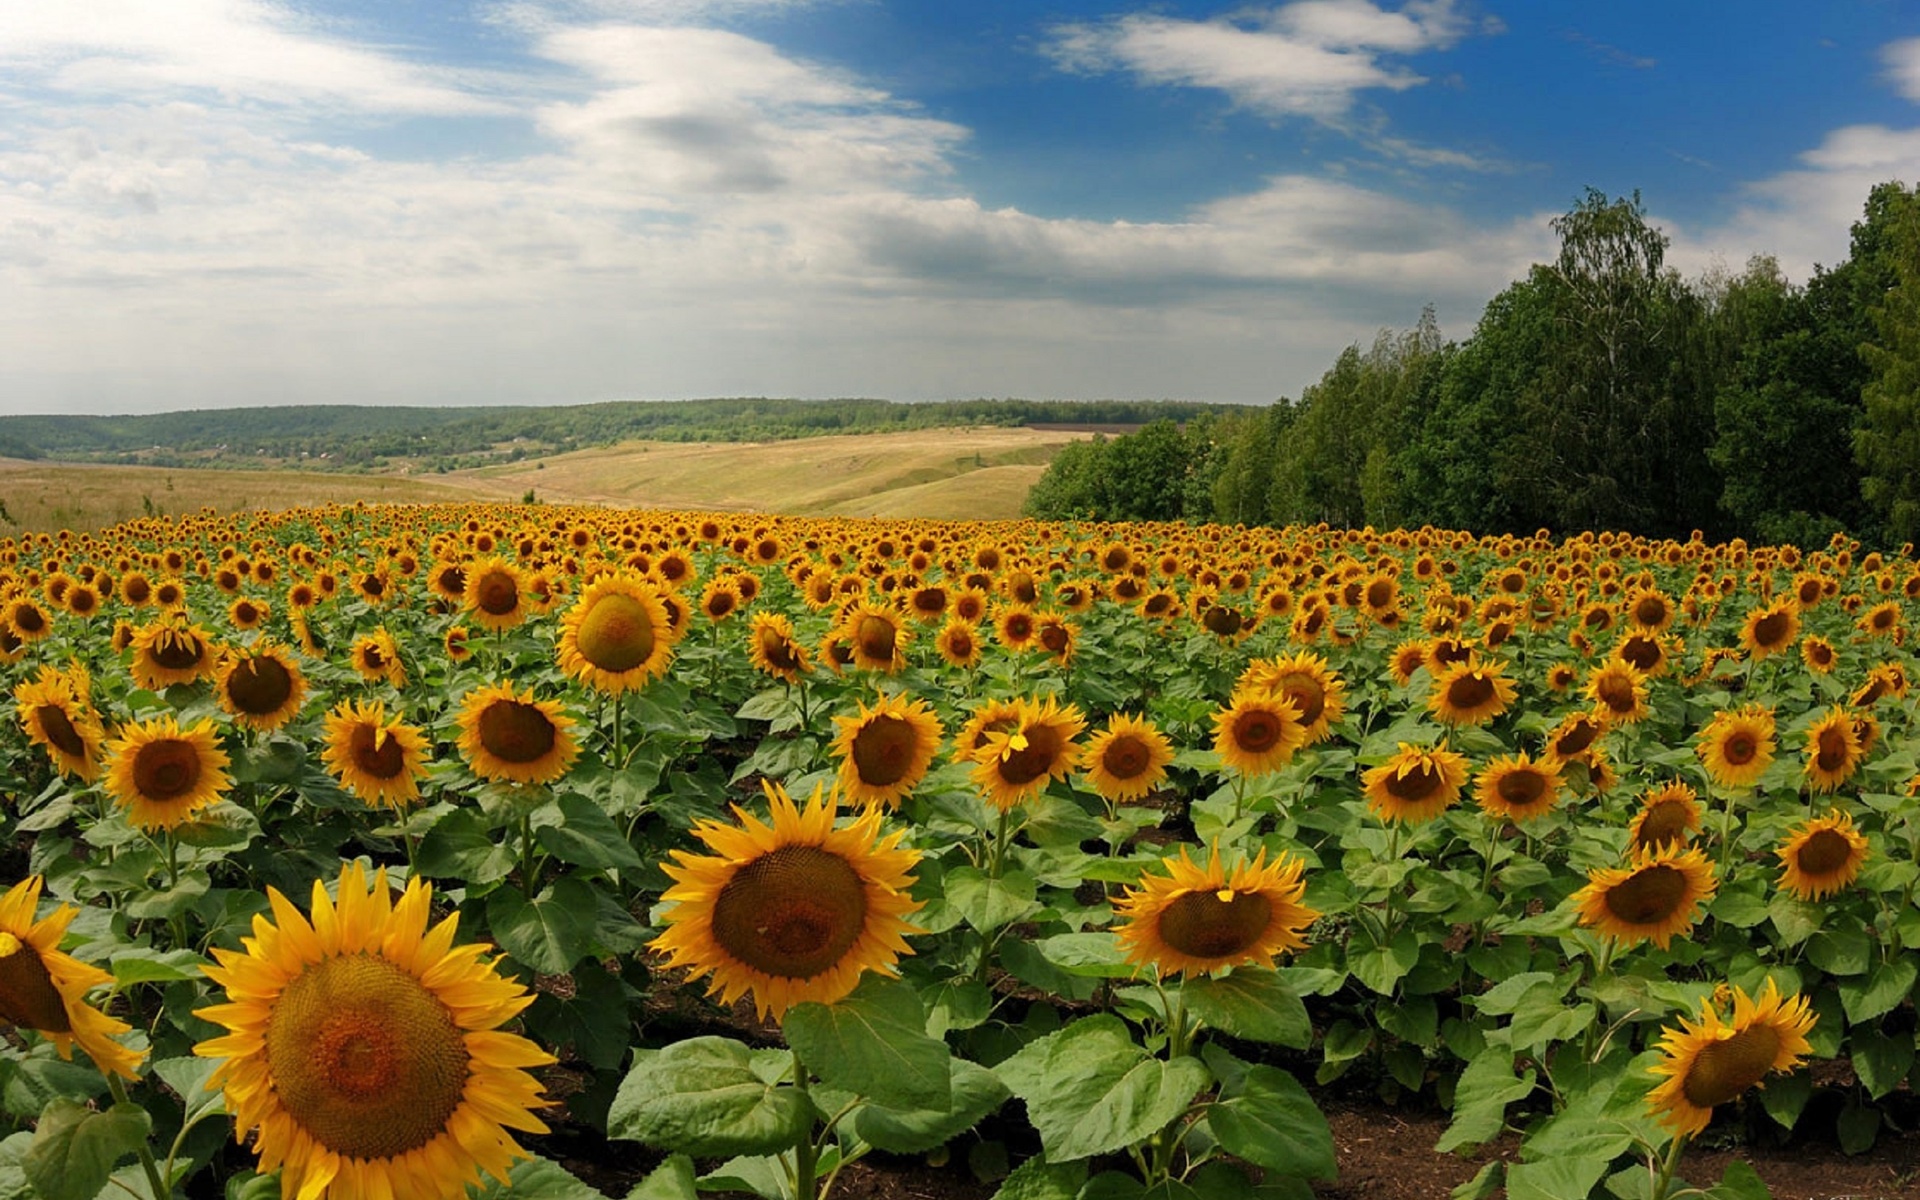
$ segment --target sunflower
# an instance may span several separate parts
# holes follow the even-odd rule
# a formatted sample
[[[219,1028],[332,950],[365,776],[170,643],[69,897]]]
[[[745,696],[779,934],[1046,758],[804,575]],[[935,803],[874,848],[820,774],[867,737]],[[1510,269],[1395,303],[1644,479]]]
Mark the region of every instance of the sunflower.
[[[1293,703],[1305,731],[1304,745],[1311,746],[1331,736],[1331,726],[1344,715],[1344,685],[1323,656],[1309,651],[1288,656],[1254,661],[1243,671],[1236,684],[1236,690],[1249,687],[1285,697]]]
[[[795,639],[791,622],[782,614],[757,610],[751,617],[748,638],[750,662],[754,668],[771,677],[790,684],[799,682],[811,665],[804,647]]]
[[[942,659],[951,666],[962,669],[970,669],[978,665],[981,658],[981,647],[975,626],[955,616],[949,620],[936,637],[935,645]]]
[[[1082,764],[1095,791],[1108,802],[1117,803],[1137,800],[1147,795],[1161,782],[1174,758],[1172,746],[1164,734],[1149,720],[1124,714],[1113,714],[1102,730],[1090,738],[1082,753]]]
[[[709,990],[728,1005],[750,991],[759,1016],[779,1019],[791,1006],[805,1002],[834,1003],[851,992],[868,969],[892,976],[898,956],[912,953],[903,936],[919,931],[905,919],[922,905],[907,894],[919,853],[899,846],[904,830],[881,836],[881,809],[869,807],[847,827],[835,828],[838,796],[816,789],[802,810],[780,786],[765,781],[771,821],[763,822],[736,806],[737,827],[703,820],[692,831],[715,855],[671,851],[676,862],[662,867],[675,882],[660,898],[673,906],[665,915],[667,928],[652,944],[671,967],[688,967],[691,978],[710,977]]]
[[[1629,827],[1629,846],[1632,853],[1671,845],[1685,846],[1691,834],[1702,829],[1702,817],[1694,789],[1685,783],[1675,781],[1643,793],[1640,808]]]
[[[367,804],[400,810],[420,797],[418,782],[427,773],[428,741],[423,731],[403,721],[397,713],[389,720],[383,702],[349,700],[337,704],[325,717],[322,762],[347,790]]]
[[[462,662],[471,657],[470,632],[466,626],[457,625],[448,628],[443,637],[443,650],[450,662]]]
[[[1236,692],[1214,716],[1215,736],[1213,746],[1224,767],[1251,776],[1267,774],[1287,764],[1306,743],[1306,733],[1296,705],[1286,694],[1244,689]]]
[[[51,634],[52,622],[44,609],[29,597],[21,596],[10,603],[5,612],[6,621],[20,640],[27,643],[35,642]]]
[[[709,580],[702,593],[698,603],[699,610],[711,622],[716,624],[730,617],[743,606],[742,597],[733,579],[727,576],[715,576]]]
[[[1443,669],[1433,679],[1427,707],[1440,722],[1451,725],[1481,725],[1507,710],[1516,695],[1514,684],[1505,677],[1503,664],[1496,662],[1482,662],[1477,654]]]
[[[1032,647],[1036,634],[1036,618],[1032,610],[1024,605],[1012,604],[1002,609],[994,620],[996,638],[1004,646],[1013,651],[1024,651]]]
[[[923,700],[884,695],[871,709],[863,701],[856,716],[833,718],[838,731],[831,748],[840,761],[840,783],[849,801],[895,806],[916,787],[929,768],[944,733],[937,718]]]
[[[44,918],[35,919],[44,879],[36,874],[12,886],[0,900],[0,1019],[17,1028],[34,1030],[52,1041],[61,1057],[69,1061],[76,1042],[100,1070],[135,1080],[142,1055],[115,1040],[132,1027],[88,1005],[84,993],[113,981],[111,974],[78,961],[58,948],[78,909],[62,903]]]
[[[1076,768],[1081,751],[1074,741],[1085,729],[1085,720],[1076,705],[1061,705],[1055,696],[1048,695],[1044,701],[1023,698],[1006,703],[1005,716],[978,729],[970,756],[976,764],[973,780],[992,805],[1005,811],[1033,798],[1054,778],[1064,778]],[[975,729],[971,721],[962,736]]]
[[[846,611],[837,626],[850,652],[853,666],[892,674],[905,666],[904,650],[913,634],[903,626],[898,615],[893,610],[865,601],[855,601]]]
[[[231,783],[226,773],[230,759],[218,745],[212,720],[204,718],[183,732],[171,714],[147,721],[125,724],[108,746],[106,790],[128,812],[129,821],[145,831],[170,830],[187,822],[200,810],[217,802]]]
[[[463,604],[468,578],[467,568],[460,562],[439,562],[426,574],[430,593],[452,604]]]
[[[243,596],[234,600],[228,608],[229,623],[236,629],[246,631],[257,629],[265,622],[270,614],[270,607],[266,602],[249,597]]]
[[[1784,865],[1778,886],[1803,900],[1818,900],[1842,890],[1852,884],[1869,855],[1868,840],[1856,831],[1849,815],[1833,808],[1826,816],[1804,823],[1792,830],[1775,853]]]
[[[1673,937],[1687,932],[1693,926],[1696,910],[1714,895],[1717,885],[1711,864],[1699,850],[1676,842],[1639,850],[1625,868],[1602,868],[1589,872],[1587,885],[1571,896],[1581,924],[1598,929],[1605,936],[1629,947],[1650,939],[1664,951]]]
[[[397,643],[390,633],[383,627],[358,637],[351,648],[351,658],[354,669],[364,678],[370,681],[384,680],[396,689],[405,687],[407,676]]]
[[[1899,603],[1892,600],[1880,602],[1869,610],[1857,621],[1857,628],[1870,637],[1890,637],[1898,640],[1902,629],[1903,617]]]
[[[133,641],[131,671],[141,687],[154,692],[171,685],[193,683],[213,673],[217,666],[215,652],[209,632],[178,617],[163,617],[138,630]]]
[[[207,1086],[221,1090],[239,1132],[253,1131],[260,1173],[280,1172],[282,1195],[346,1199],[400,1196],[457,1200],[486,1172],[504,1183],[515,1160],[529,1157],[508,1131],[547,1132],[532,1110],[544,1106],[540,1083],[526,1071],[555,1060],[528,1039],[498,1029],[533,1000],[521,984],[500,975],[483,944],[456,945],[458,914],[429,928],[432,888],[416,877],[395,900],[383,868],[369,878],[357,863],[341,870],[334,901],[321,879],[314,882],[308,919],[278,889],[267,889],[275,920],[258,915],[241,951],[215,947],[207,976],[225,990],[225,1002],[195,1012],[229,1031],[195,1045],[195,1055],[220,1061]]]
[[[563,617],[556,649],[561,670],[600,692],[617,696],[627,690],[639,688],[666,672],[671,662],[676,635],[658,590],[637,572],[621,571],[603,575],[589,583]]]
[[[1528,822],[1544,815],[1552,809],[1560,788],[1559,765],[1551,759],[1536,763],[1524,751],[1515,755],[1503,756],[1490,760],[1479,774],[1476,784],[1476,799],[1480,807],[1488,816],[1518,823]]]
[[[1369,809],[1384,821],[1420,824],[1437,816],[1456,801],[1467,776],[1467,758],[1444,747],[1425,748],[1402,742],[1394,755],[1384,763],[1365,772],[1362,781]]]
[[[234,717],[236,723],[251,729],[270,731],[285,725],[298,713],[308,687],[299,667],[286,651],[270,640],[259,642],[244,650],[228,651],[215,679],[215,697],[221,708]]]
[[[497,556],[488,556],[468,564],[461,602],[476,623],[491,631],[502,631],[521,624],[527,616],[527,597],[522,574],[516,566]]]
[[[1663,631],[1674,621],[1675,609],[1672,599],[1665,593],[1656,588],[1640,588],[1629,595],[1625,603],[1624,612],[1631,624],[1640,629],[1655,632]]]
[[[1646,1094],[1650,1112],[1677,1135],[1693,1135],[1707,1129],[1714,1107],[1730,1102],[1771,1074],[1795,1069],[1813,1051],[1807,1037],[1816,1020],[1805,997],[1782,998],[1772,977],[1768,977],[1756,999],[1735,985],[1731,989],[1733,1007],[1730,1019],[1724,1019],[1713,1000],[1702,1000],[1699,1024],[1680,1017],[1681,1029],[1664,1029],[1660,1047],[1667,1057],[1647,1069],[1664,1080]]]
[[[1586,693],[1594,704],[1593,712],[1604,726],[1632,725],[1644,719],[1649,713],[1646,675],[1628,662],[1614,658],[1595,668],[1589,675]]]
[[[1837,651],[1830,641],[1817,635],[1810,635],[1802,640],[1800,649],[1802,660],[1808,669],[1817,674],[1830,674],[1837,664]]]
[[[476,775],[490,781],[530,784],[551,782],[565,774],[580,751],[571,733],[573,723],[557,702],[537,700],[532,690],[517,694],[510,683],[498,683],[471,691],[463,702],[457,721],[461,731],[457,744]]]
[[[31,742],[43,746],[56,769],[82,781],[92,781],[98,774],[104,731],[99,718],[90,705],[84,667],[75,674],[42,665],[35,679],[17,684],[13,692],[21,725]]]
[[[1741,644],[1756,662],[1787,648],[1799,634],[1799,610],[1793,601],[1784,599],[1773,604],[1753,609],[1745,616],[1740,635]]]
[[[1697,734],[1695,749],[1713,783],[1726,789],[1752,786],[1773,761],[1775,722],[1771,711],[1754,703],[1730,712],[1718,712]]]
[[[1065,667],[1072,661],[1077,645],[1076,627],[1062,615],[1056,612],[1042,612],[1036,618],[1034,642],[1054,664]]]
[[[1388,660],[1389,671],[1395,683],[1402,687],[1408,686],[1416,672],[1426,668],[1429,660],[1430,644],[1428,640],[1415,638],[1404,641],[1395,647]]]
[[[1304,932],[1321,914],[1302,903],[1305,890],[1300,861],[1282,853],[1268,864],[1264,848],[1251,862],[1241,861],[1228,870],[1215,845],[1204,868],[1192,861],[1187,847],[1160,862],[1167,874],[1147,873],[1114,908],[1116,916],[1126,921],[1113,931],[1128,961],[1152,965],[1162,974],[1196,975],[1243,964],[1267,966],[1280,954],[1305,948]]]
[[[1843,706],[1835,705],[1807,729],[1804,773],[1813,789],[1822,792],[1833,792],[1857,771],[1865,753],[1853,718]]]

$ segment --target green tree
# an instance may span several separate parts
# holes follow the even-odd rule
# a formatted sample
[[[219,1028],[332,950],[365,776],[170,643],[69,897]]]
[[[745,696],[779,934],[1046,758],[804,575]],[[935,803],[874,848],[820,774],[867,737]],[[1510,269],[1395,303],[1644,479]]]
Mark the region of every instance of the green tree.
[[[1890,541],[1920,542],[1920,188],[1909,191],[1896,184],[1877,187],[1869,203],[1868,224],[1875,224],[1875,204],[1881,205],[1880,219],[1892,265],[1892,285],[1870,311],[1875,337],[1860,349],[1873,375],[1862,390],[1865,420],[1856,439],[1856,452],[1863,471],[1862,486],[1866,502],[1884,523],[1884,531]]]
[[[1109,442],[1102,434],[1088,440],[1072,442],[1061,448],[1029,491],[1022,510],[1027,516],[1058,520],[1083,520],[1102,519],[1104,459]]]

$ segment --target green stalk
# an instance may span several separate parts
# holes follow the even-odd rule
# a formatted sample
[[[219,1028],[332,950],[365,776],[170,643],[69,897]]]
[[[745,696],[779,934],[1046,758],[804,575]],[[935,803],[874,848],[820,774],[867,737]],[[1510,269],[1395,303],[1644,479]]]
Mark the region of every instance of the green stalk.
[[[153,1200],[169,1200],[171,1190],[163,1178],[158,1164],[147,1141],[143,1138],[137,1148],[137,1153],[152,1192]],[[119,1076],[110,1071],[103,1070],[102,1074],[107,1081],[115,1106],[131,1104],[125,1085]]]
[[[1673,1176],[1684,1150],[1690,1139],[1688,1134],[1682,1133],[1674,1137],[1656,1178],[1650,1200],[1667,1200]]]
[[[818,1158],[818,1148],[815,1144],[812,1123],[811,1120],[795,1143],[794,1200],[813,1200],[815,1195]],[[811,1103],[808,1094],[808,1074],[797,1051],[791,1051],[795,1086],[801,1093],[804,1102]]]

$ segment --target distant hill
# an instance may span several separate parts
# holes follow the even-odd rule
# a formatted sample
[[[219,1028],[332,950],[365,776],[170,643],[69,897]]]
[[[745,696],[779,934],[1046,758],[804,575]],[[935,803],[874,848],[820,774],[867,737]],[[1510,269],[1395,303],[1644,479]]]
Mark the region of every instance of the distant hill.
[[[237,408],[112,417],[44,416],[0,417],[0,453],[10,457],[182,467],[298,464],[323,470],[368,470],[405,460],[429,471],[446,471],[634,440],[701,442],[767,441],[834,434],[898,431],[957,426],[1131,427],[1162,418],[1181,420],[1234,407],[1175,401],[1036,401],[999,398],[907,404],[866,398],[816,401],[759,398],[649,402],[612,402],[565,406],[430,408],[335,405]]]

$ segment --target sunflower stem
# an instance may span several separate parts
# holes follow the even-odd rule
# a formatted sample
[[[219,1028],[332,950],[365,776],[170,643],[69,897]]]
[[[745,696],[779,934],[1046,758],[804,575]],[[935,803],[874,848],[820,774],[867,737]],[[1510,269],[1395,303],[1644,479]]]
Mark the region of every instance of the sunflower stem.
[[[523,893],[530,902],[535,897],[537,880],[535,876],[534,849],[530,814],[523,814],[520,819],[521,867]]]
[[[169,890],[176,888],[178,884],[179,873],[178,862],[178,841],[170,828],[166,833],[166,854]]]
[[[1683,1132],[1675,1136],[1659,1168],[1649,1200],[1667,1200],[1674,1173],[1691,1136]]]
[[[147,1141],[143,1138],[138,1145],[137,1153],[152,1192],[153,1200],[169,1200],[171,1190],[163,1179],[159,1166]],[[131,1104],[124,1082],[112,1071],[102,1070],[116,1107]]]
[[[815,1143],[813,1124],[810,1120],[795,1144],[794,1200],[814,1200],[818,1159],[818,1148]],[[804,1100],[810,1105],[808,1074],[797,1050],[791,1050],[794,1084]]]

